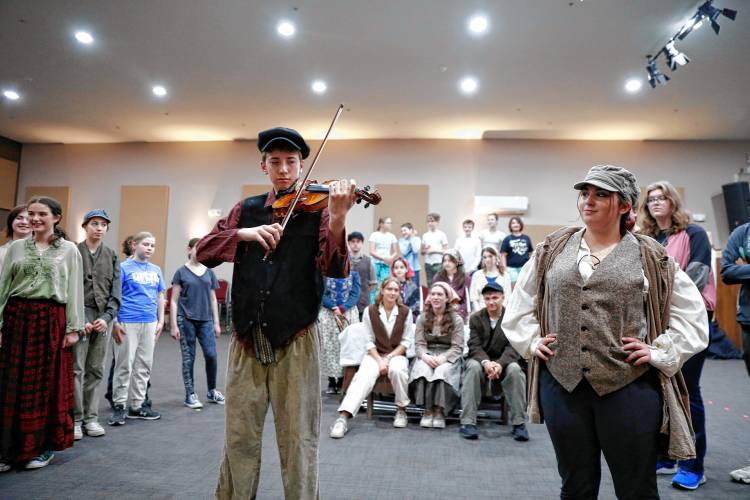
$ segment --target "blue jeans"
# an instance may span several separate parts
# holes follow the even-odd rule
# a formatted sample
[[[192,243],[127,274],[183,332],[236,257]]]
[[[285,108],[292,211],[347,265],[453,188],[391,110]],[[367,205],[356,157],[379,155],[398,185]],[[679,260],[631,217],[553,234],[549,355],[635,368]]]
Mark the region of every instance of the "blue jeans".
[[[704,462],[707,446],[705,419],[705,410],[699,384],[703,366],[706,358],[706,350],[705,350],[693,356],[685,362],[681,370],[688,390],[692,422],[695,434],[696,444],[696,458],[682,461],[679,461],[680,468],[696,473],[704,473]],[[660,459],[660,463],[674,464],[674,460]]]
[[[418,287],[421,286],[420,279],[420,270],[414,270],[414,275],[412,279],[414,282]]]
[[[193,370],[196,353],[196,337],[199,342],[205,359],[208,390],[212,390],[216,388],[217,365],[217,358],[216,343],[212,321],[197,321],[178,316],[177,321],[181,335],[180,342],[182,357],[182,371],[186,394],[186,398],[195,392],[194,387]]]

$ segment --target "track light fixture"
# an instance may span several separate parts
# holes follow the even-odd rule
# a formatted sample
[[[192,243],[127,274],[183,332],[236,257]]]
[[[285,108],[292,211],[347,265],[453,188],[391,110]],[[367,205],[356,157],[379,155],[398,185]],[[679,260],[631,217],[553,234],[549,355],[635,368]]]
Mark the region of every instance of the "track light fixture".
[[[718,17],[722,15],[734,21],[736,17],[737,11],[728,8],[720,9],[713,6],[713,0],[708,0],[698,8],[698,13],[709,20],[713,30],[718,35],[720,30],[720,26],[717,21]]]
[[[683,53],[678,50],[674,45],[674,40],[670,40],[664,47],[663,51],[667,60],[667,64],[672,71],[676,70],[678,66],[683,66],[689,63],[690,59]]]
[[[647,67],[648,77],[648,81],[652,88],[656,88],[657,84],[662,85],[666,85],[670,78],[670,77],[664,74],[657,68],[656,63],[656,57],[652,58],[649,56],[647,56],[648,60]]]
[[[710,23],[714,31],[718,36],[720,29],[718,18],[723,15],[731,20],[735,20],[737,14],[736,10],[725,8],[718,8],[713,5],[714,0],[707,0],[697,8],[695,13],[680,29],[676,34],[672,36],[663,48],[653,56],[647,55],[647,64],[648,80],[653,89],[657,84],[664,85],[671,79],[657,68],[657,60],[662,53],[671,71],[675,71],[679,66],[683,66],[689,63],[690,59],[675,47],[675,42],[683,40],[688,35],[702,26],[704,20]]]

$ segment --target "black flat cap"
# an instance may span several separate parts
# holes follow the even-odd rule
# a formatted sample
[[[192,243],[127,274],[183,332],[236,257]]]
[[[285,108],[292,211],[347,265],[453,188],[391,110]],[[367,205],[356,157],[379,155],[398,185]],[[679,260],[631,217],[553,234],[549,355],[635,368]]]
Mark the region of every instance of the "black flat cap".
[[[486,293],[495,292],[504,293],[504,291],[503,287],[499,284],[495,282],[489,282],[482,288],[481,292],[482,294]]]
[[[285,143],[300,151],[303,159],[309,156],[310,150],[302,136],[294,129],[282,127],[276,127],[274,128],[259,132],[258,137],[258,147],[261,152],[265,152],[271,150],[274,144],[279,145]]]

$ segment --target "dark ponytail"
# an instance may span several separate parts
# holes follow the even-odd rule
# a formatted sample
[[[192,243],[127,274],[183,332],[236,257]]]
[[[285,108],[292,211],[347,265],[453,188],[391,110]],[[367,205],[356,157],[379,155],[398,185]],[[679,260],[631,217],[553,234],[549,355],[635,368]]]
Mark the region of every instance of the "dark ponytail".
[[[27,203],[27,207],[34,203],[43,204],[49,208],[52,215],[60,217],[60,219],[54,225],[53,235],[49,243],[51,244],[61,239],[69,240],[69,239],[65,231],[61,228],[59,226],[63,213],[61,204],[54,198],[43,196],[37,196],[30,199]]]

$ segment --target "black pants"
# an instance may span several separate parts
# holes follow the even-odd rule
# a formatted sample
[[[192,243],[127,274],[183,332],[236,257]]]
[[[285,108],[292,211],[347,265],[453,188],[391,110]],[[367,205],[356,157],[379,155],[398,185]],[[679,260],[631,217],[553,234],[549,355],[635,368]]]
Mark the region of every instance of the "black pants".
[[[659,499],[655,472],[659,431],[662,415],[662,399],[655,370],[651,369],[635,381],[619,390],[599,397],[585,379],[570,393],[566,391],[542,365],[540,372],[540,400],[547,428],[556,453],[559,473],[562,479],[561,499],[597,499],[600,484],[601,468],[600,457],[603,452],[613,478],[616,496],[620,499]]]

